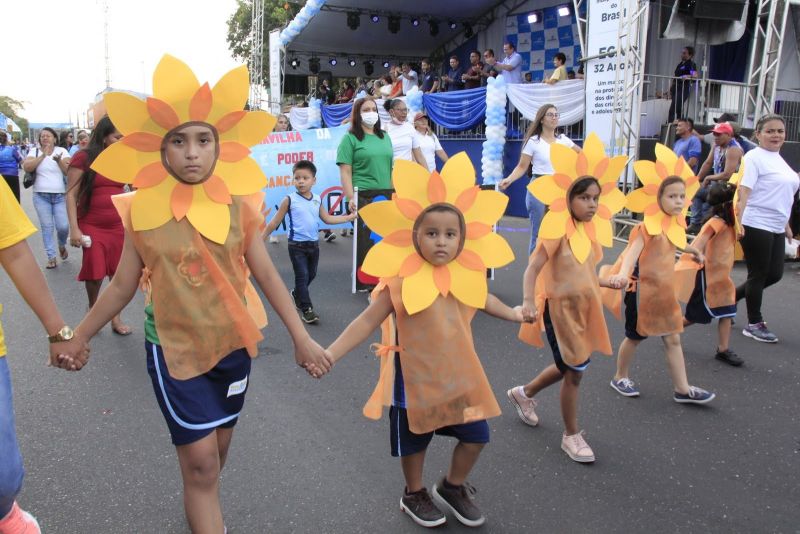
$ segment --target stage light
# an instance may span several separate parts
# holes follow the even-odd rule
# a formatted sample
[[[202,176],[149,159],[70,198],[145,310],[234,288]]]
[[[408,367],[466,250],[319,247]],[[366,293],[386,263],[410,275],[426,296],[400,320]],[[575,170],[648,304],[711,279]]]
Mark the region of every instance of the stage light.
[[[364,65],[365,75],[367,76],[371,76],[374,72],[374,62],[371,60],[366,60],[368,61],[364,61]]]
[[[399,32],[400,28],[400,17],[398,16],[392,15],[388,17],[388,29],[390,33],[395,34]]]
[[[318,74],[320,70],[320,59],[317,57],[313,57],[309,59],[309,70],[310,70],[312,74]]]
[[[370,20],[374,23],[378,23],[380,19],[379,15],[377,14],[371,14],[370,16]]]
[[[474,34],[474,32],[471,24],[465,21],[464,26],[464,36],[467,38],[471,38]]]
[[[420,19],[416,17],[415,17],[411,19],[411,22],[412,26],[417,27],[418,27],[420,23]]]
[[[356,65],[356,60],[352,58],[351,57],[348,61],[348,65],[351,67],[355,67]]]
[[[347,24],[350,29],[354,31],[357,30],[360,25],[360,16],[357,11],[347,12]]]
[[[292,58],[290,62],[290,64],[293,69],[297,69],[298,65],[299,67],[300,61],[296,58]]]
[[[384,60],[382,64],[383,68],[389,68],[390,64],[391,63],[387,60]]]
[[[560,17],[570,16],[571,11],[569,7],[565,5],[557,7],[559,8],[557,12]]]
[[[457,25],[458,24],[454,21],[449,21],[448,24],[449,28],[452,30],[456,29]]]
[[[335,57],[330,57],[329,60],[329,64],[332,66],[336,66],[338,62],[337,58]]]
[[[528,15],[527,20],[529,24],[535,24],[541,21],[541,17],[539,13],[534,11],[535,12],[532,12]]]
[[[439,31],[439,21],[435,19],[430,19],[429,22],[429,27],[430,35],[434,37],[438,35]]]

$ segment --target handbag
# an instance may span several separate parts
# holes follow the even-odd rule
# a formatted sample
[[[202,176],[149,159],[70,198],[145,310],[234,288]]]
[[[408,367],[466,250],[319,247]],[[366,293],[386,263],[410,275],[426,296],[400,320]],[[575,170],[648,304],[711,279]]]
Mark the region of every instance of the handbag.
[[[34,185],[36,178],[36,170],[29,172],[26,171],[23,178],[23,187],[27,189]],[[35,157],[39,157],[39,149],[37,148]]]

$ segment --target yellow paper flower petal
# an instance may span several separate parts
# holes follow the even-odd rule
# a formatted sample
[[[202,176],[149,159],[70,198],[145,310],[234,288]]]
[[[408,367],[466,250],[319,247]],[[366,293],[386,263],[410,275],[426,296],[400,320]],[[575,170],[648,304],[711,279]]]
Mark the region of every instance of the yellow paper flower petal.
[[[120,92],[108,92],[102,99],[116,129],[125,136],[141,131],[162,136],[167,132],[151,118],[147,108],[146,101],[129,94]]]
[[[166,179],[154,187],[137,190],[132,201],[131,212],[131,219],[134,231],[143,231],[160,227],[173,217],[170,202],[172,192],[176,184],[174,180]],[[115,143],[108,148],[119,144]]]
[[[466,223],[477,222],[483,223],[489,225],[495,225],[505,212],[508,202],[508,196],[497,191],[484,190],[478,192],[476,200],[472,207],[463,214]]]
[[[596,133],[591,132],[584,141],[582,151],[586,156],[588,163],[589,172],[593,171],[601,161],[608,158],[605,151],[604,145]]]
[[[362,270],[368,274],[380,278],[397,276],[404,261],[411,255],[416,255],[416,251],[413,246],[409,247],[399,247],[390,245],[383,241],[374,245],[367,254],[362,265]]]
[[[549,205],[559,198],[564,198],[567,192],[557,184],[552,175],[545,175],[531,181],[527,187],[528,191],[535,197],[543,203]]]
[[[658,174],[655,167],[655,163],[647,160],[639,160],[633,163],[636,175],[643,185],[651,185],[649,184],[657,185],[661,183],[662,179]]]
[[[548,211],[545,215],[540,226],[538,237],[542,239],[558,239],[565,235],[567,221],[572,217],[567,210],[557,212],[555,211]]]
[[[433,276],[433,268],[430,263],[425,262],[420,270],[410,276],[403,279],[401,294],[403,303],[409,315],[411,315],[425,309],[430,306],[439,294],[439,292],[434,283]]]
[[[491,233],[479,239],[465,241],[464,248],[472,251],[479,255],[488,268],[496,268],[501,267],[510,263],[514,260],[514,254],[508,243],[503,237],[496,233]]]
[[[451,292],[455,298],[469,306],[480,309],[485,307],[488,294],[488,288],[485,282],[486,273],[482,271],[476,271],[470,270],[455,262],[451,262],[448,266],[451,278]]]
[[[642,188],[633,191],[626,196],[626,207],[631,211],[639,213],[643,213],[647,207],[654,201],[651,195],[647,195]]]
[[[228,72],[216,83],[211,91],[214,107],[208,116],[207,122],[213,124],[223,116],[230,111],[243,109],[248,99],[249,87],[249,74],[247,66],[243,65]]]
[[[605,247],[609,247],[613,246],[613,229],[611,221],[600,217],[595,217],[593,220],[597,243]]]
[[[616,156],[610,159],[608,165],[602,177],[598,177],[598,179],[602,185],[606,183],[619,183],[620,178],[626,167],[628,162],[628,156]]]
[[[398,208],[395,202],[389,201],[381,201],[371,203],[359,209],[358,213],[368,227],[374,232],[383,237],[389,235],[397,230],[406,229],[410,230],[413,229],[414,222],[405,217]]]
[[[395,160],[392,176],[392,181],[396,194],[403,199],[413,200],[423,207],[429,204],[428,195],[428,186],[430,174],[427,168],[423,167],[417,163],[404,160]]]
[[[100,153],[90,167],[96,172],[114,181],[127,184],[131,183],[142,168],[152,163],[161,162],[160,153],[156,152],[140,152],[122,143],[113,143]]]
[[[185,63],[171,55],[166,54],[162,57],[155,70],[153,77],[153,93],[154,97],[170,103],[182,122],[189,122],[189,103],[197,91],[200,85],[194,73]]]
[[[678,224],[674,217],[671,217],[671,221],[666,233],[667,238],[677,247],[681,249],[685,248],[687,245],[687,241],[685,229]]]
[[[193,187],[194,197],[186,216],[189,221],[196,230],[202,235],[208,239],[216,243],[223,244],[228,236],[230,225],[230,210],[227,205],[218,203],[209,198],[202,187]]]
[[[616,188],[601,196],[600,203],[608,208],[612,215],[615,214],[625,207],[626,203],[626,197],[620,190]]]
[[[662,222],[663,218],[667,216],[663,211],[659,211],[653,215],[644,217],[644,224],[647,230],[648,234],[654,236],[660,234],[662,231]]]
[[[655,152],[656,160],[664,164],[669,170],[671,174],[675,172],[675,167],[679,157],[668,147],[660,143],[656,143]]]
[[[475,185],[476,181],[475,170],[466,152],[461,152],[448,159],[445,163],[440,174],[447,185],[447,203],[454,204],[459,195],[465,190]]]
[[[552,143],[550,146],[550,152],[551,160],[555,174],[562,174],[576,178],[576,166],[578,155],[573,149],[557,143]]]
[[[236,141],[248,147],[258,144],[272,132],[278,118],[263,111],[253,111],[246,114],[236,125],[220,134],[220,142]],[[212,114],[218,114],[212,108]]]
[[[579,263],[584,263],[588,257],[591,250],[591,241],[587,235],[585,227],[583,223],[578,223],[576,226],[576,230],[569,239],[569,244],[574,256]]]
[[[220,177],[227,186],[231,195],[248,195],[256,192],[264,188],[267,184],[267,179],[263,172],[255,160],[250,156],[236,162],[225,162],[218,160],[215,167],[214,174]]]

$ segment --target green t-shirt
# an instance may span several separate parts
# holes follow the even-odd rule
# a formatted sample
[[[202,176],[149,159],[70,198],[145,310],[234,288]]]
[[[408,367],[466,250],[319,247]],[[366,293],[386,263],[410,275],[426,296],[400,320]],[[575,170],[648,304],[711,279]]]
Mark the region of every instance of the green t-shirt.
[[[373,134],[366,134],[361,142],[351,133],[347,133],[340,143],[337,153],[337,165],[346,164],[352,166],[352,182],[353,186],[363,190],[392,189],[391,177],[393,154],[392,143],[388,134],[384,132],[382,139]]]

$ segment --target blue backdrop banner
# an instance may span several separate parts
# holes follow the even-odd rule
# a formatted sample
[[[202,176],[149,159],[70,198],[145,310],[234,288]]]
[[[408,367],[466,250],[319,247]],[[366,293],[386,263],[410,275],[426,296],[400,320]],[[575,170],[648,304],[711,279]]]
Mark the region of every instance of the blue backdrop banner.
[[[483,122],[486,110],[486,88],[480,88],[441,93],[427,94],[423,95],[423,104],[428,115],[433,122],[450,130],[459,131],[470,129]]]
[[[325,105],[321,106],[322,119],[326,127],[331,128],[339,126],[344,120],[350,116],[353,105],[352,103]]]

